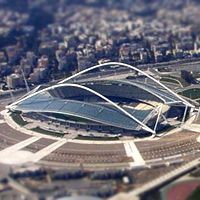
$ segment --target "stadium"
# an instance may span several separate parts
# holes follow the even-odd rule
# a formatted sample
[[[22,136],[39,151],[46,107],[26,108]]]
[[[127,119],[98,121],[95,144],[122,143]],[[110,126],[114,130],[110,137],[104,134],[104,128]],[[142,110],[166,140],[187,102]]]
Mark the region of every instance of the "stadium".
[[[39,86],[17,101],[7,107],[12,112],[18,112],[20,115],[32,118],[42,116],[44,120],[57,122],[60,125],[65,125],[66,130],[71,129],[79,130],[89,135],[94,132],[102,133],[102,135],[107,133],[112,134],[129,135],[154,135],[170,127],[182,125],[190,116],[194,110],[194,106],[184,98],[178,95],[149,74],[130,65],[116,62],[111,62],[98,65],[88,68],[52,85],[46,86]]]

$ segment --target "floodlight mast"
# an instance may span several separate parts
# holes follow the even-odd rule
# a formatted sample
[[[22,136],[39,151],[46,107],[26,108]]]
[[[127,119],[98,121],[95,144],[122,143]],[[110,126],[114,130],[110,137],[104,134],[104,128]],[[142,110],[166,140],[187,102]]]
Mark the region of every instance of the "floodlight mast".
[[[20,65],[20,67],[24,81],[26,87],[27,93],[30,92],[30,87],[29,89],[28,82],[27,81],[22,67]]]

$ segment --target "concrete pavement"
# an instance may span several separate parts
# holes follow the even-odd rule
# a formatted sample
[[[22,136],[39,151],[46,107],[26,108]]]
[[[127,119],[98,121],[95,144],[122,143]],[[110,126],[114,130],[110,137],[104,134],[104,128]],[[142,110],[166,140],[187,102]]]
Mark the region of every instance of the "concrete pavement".
[[[35,137],[31,137],[23,141],[9,147],[1,151],[0,152],[0,156],[10,154],[15,152],[26,147],[27,146],[35,142],[40,139],[41,139],[41,137],[33,136]]]
[[[40,160],[54,151],[66,143],[68,141],[65,139],[61,140],[55,142],[39,151],[34,154],[33,155],[30,159],[30,161],[34,162],[38,162]]]
[[[124,141],[124,146],[126,153],[127,157],[132,157],[133,160],[134,161],[129,163],[131,168],[136,167],[140,167],[145,165],[145,162],[143,158],[135,144],[134,141]]]
[[[40,139],[40,137],[33,136],[35,137],[28,138],[28,139],[16,144],[9,147],[1,151],[0,152],[0,163],[9,164],[21,164],[31,162],[37,162],[57,149],[67,142],[67,139],[59,140],[34,153],[28,151],[22,150],[24,148]]]

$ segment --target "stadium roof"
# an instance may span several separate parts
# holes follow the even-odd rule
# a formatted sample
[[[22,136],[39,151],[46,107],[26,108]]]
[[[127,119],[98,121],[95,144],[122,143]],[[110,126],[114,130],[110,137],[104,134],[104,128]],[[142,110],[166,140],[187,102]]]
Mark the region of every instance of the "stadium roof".
[[[62,99],[54,98],[47,93],[41,93],[18,104],[16,109],[22,111],[43,112],[56,113],[65,114],[78,117],[89,120],[99,123],[117,127],[127,129],[133,130],[138,128],[138,124],[129,117],[125,115],[117,110],[113,106],[109,106],[102,104],[95,104],[84,102],[72,100],[66,100]],[[144,110],[138,110],[127,108],[125,110],[130,114],[136,116],[140,121],[144,121],[153,110],[154,109]]]
[[[194,107],[191,104],[148,74],[136,68],[126,64],[120,63],[107,63],[95,66],[78,73],[68,78],[63,80],[56,84],[43,89],[38,90],[36,89],[23,98],[10,105],[9,108],[15,110],[19,110],[27,112],[41,112],[58,113],[84,118],[101,124],[133,130],[139,129],[143,129],[149,132],[155,133],[155,131],[148,127],[145,123],[147,118],[156,114],[159,116],[160,108],[151,108],[143,110],[139,110],[132,108],[124,107],[110,98],[112,96],[116,96],[118,99],[126,93],[130,94],[129,98],[133,99],[141,95],[145,96],[146,100],[152,96],[160,100],[164,104],[181,104],[190,107]],[[154,83],[151,85],[136,80],[122,79],[106,80],[100,75],[92,77],[90,73],[88,81],[87,78],[86,73],[98,68],[115,66],[128,68],[142,74]],[[85,95],[92,95],[101,99],[101,102],[87,102],[71,98],[68,93],[78,92],[75,89],[79,92],[78,96]],[[85,75],[83,80],[80,79],[81,75]],[[106,76],[112,75],[107,73],[106,72]],[[55,92],[59,95],[54,95]]]

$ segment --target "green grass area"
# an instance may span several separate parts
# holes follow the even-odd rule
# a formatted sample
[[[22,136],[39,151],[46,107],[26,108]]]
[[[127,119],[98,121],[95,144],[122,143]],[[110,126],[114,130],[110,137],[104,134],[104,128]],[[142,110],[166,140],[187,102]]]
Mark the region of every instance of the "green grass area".
[[[196,99],[200,98],[200,88],[196,88],[192,89],[189,89],[179,93],[181,95],[189,98],[194,100],[195,99]]]
[[[165,77],[164,77],[159,80],[162,82],[166,82],[173,83],[179,85],[180,85],[178,81]]]
[[[43,129],[39,127],[35,127],[37,128],[30,129],[36,132],[48,135],[56,137],[62,137],[66,134],[63,133],[60,133],[56,132]]]
[[[165,75],[161,77],[161,81],[165,81],[166,82],[178,84],[178,80],[183,86],[184,87],[186,87],[190,85],[190,84],[186,82],[183,78],[171,75]],[[173,79],[175,80],[172,80]]]
[[[189,200],[199,200],[200,198],[200,187],[199,187],[186,199]]]
[[[90,136],[92,137],[88,136],[78,136],[74,139],[85,140],[92,140],[99,141],[97,140],[102,141],[115,141],[120,139],[117,137],[98,137]]]
[[[18,125],[23,126],[27,125],[29,123],[26,121],[24,121],[20,114],[21,113],[14,112],[10,115],[11,117]]]

